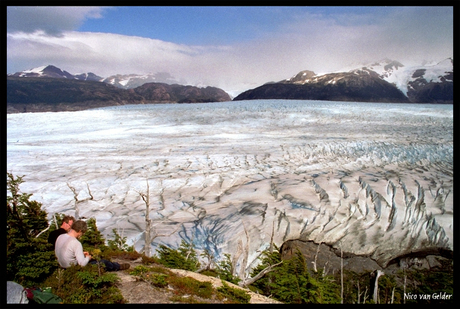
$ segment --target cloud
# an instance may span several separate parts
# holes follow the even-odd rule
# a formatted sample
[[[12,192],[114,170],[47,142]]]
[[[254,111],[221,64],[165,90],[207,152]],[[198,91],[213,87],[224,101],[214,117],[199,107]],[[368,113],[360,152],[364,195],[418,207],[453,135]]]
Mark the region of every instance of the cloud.
[[[38,30],[40,30],[50,35],[60,35],[62,31],[75,30],[88,18],[102,18],[102,12],[105,8],[97,7],[75,7],[67,6],[62,7],[42,6],[35,6],[31,7],[25,6],[12,6],[7,8],[7,32],[21,32],[32,33]]]
[[[72,73],[91,72],[105,77],[119,73],[146,73],[169,72],[177,79],[193,84],[216,86],[234,94],[270,81],[278,81],[292,76],[305,69],[321,73],[342,69],[351,65],[377,60],[386,57],[401,61],[406,64],[411,61],[432,60],[442,60],[453,55],[453,8],[398,7],[383,14],[358,14],[346,13],[329,15],[304,12],[297,13],[290,19],[284,18],[282,24],[265,30],[259,28],[256,37],[225,45],[185,45],[150,38],[104,33],[74,31],[84,19],[100,17],[101,9],[81,7],[57,12],[59,16],[51,17],[53,10],[48,9],[31,16],[31,24],[48,13],[51,19],[49,23],[37,22],[33,27],[14,19],[8,10],[7,57],[7,71],[13,72],[49,64],[55,65]]]
[[[195,52],[193,48],[163,41],[139,37],[114,34],[68,31],[64,32],[58,37],[48,35],[41,30],[31,33],[20,32],[7,34],[8,55],[15,59],[28,59],[33,58],[58,64],[66,65],[70,69],[83,69],[88,66],[99,70],[98,74],[128,73],[128,71],[144,71],[155,67],[164,68],[183,61]]]

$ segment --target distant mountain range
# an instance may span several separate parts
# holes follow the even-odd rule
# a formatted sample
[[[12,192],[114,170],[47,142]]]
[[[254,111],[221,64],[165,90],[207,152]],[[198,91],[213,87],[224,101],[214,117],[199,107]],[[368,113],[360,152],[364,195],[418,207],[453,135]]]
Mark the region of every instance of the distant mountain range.
[[[79,110],[104,106],[128,104],[163,103],[185,103],[230,101],[231,97],[222,89],[211,87],[180,86],[173,76],[165,72],[141,75],[137,74],[119,74],[104,78],[92,73],[73,74],[52,65],[48,65],[7,75],[7,112]],[[330,73],[318,74],[308,70],[301,71],[293,77],[277,82],[268,83],[256,88],[245,91],[232,100],[275,99],[322,100],[368,102],[429,103],[453,103],[453,59],[448,58],[440,62],[416,66],[405,66],[398,61],[387,59]]]
[[[76,74],[74,75],[66,71],[49,64],[48,66],[43,66],[6,75],[12,77],[41,77],[62,78],[89,81],[98,81],[107,83],[123,89],[130,89],[138,87],[146,83],[150,83],[155,82],[155,83],[178,84],[184,83],[179,81],[178,81],[170,74],[166,72],[161,72],[139,75],[141,74],[118,74],[110,76],[106,78],[97,75],[91,72],[87,73]]]
[[[132,74],[130,82],[120,84],[121,79],[104,79],[92,73],[88,73],[73,75],[52,65],[46,66],[7,75],[7,113],[29,112],[64,111],[74,111],[106,106],[132,104],[161,103],[191,103],[231,101],[231,97],[222,89],[214,87],[200,87],[153,82],[144,82],[152,79],[138,77],[137,82]],[[169,76],[164,74],[156,74],[156,78]],[[134,88],[135,83],[140,85]],[[144,83],[139,83],[142,79]]]
[[[234,100],[268,99],[293,99],[374,102],[426,103],[453,103],[453,59],[448,58],[438,63],[419,66],[406,67],[398,61],[386,59],[356,68],[333,73],[319,74],[306,70],[288,79],[273,83],[268,83],[256,88],[248,90],[235,97]]]
[[[56,67],[52,65],[46,65],[48,66],[43,66],[11,74],[7,74],[8,77],[41,77],[60,78],[80,80],[91,81],[102,81],[103,78],[93,73],[84,73],[73,75],[66,71]]]

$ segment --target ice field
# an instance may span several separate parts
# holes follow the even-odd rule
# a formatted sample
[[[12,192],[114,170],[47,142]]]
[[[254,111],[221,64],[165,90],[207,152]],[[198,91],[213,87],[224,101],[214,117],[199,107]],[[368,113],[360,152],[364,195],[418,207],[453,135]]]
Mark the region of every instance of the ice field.
[[[140,251],[144,246],[145,212],[146,206],[140,194],[147,194],[147,181],[150,189],[150,218],[152,222],[152,253],[159,244],[178,246],[182,239],[193,242],[198,251],[207,249],[218,257],[229,252],[238,262],[241,274],[248,271],[272,239],[279,246],[287,239],[312,240],[329,244],[346,252],[369,255],[383,265],[399,255],[428,248],[453,248],[453,105],[360,103],[313,101],[258,100],[219,103],[130,105],[74,112],[7,114],[7,171],[16,175],[25,175],[21,190],[40,202],[49,215],[59,212],[86,218],[95,217],[99,229],[107,239],[111,237],[114,228]],[[72,189],[77,193],[77,204]]]

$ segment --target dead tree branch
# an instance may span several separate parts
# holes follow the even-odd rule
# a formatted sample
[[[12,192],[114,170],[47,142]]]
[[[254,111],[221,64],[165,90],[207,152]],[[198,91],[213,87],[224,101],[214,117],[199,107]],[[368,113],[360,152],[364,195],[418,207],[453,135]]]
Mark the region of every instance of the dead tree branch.
[[[313,264],[313,269],[315,273],[319,272],[317,270],[317,258],[319,253],[321,242],[319,245],[318,243],[317,250],[315,256],[314,261],[310,262]]]
[[[243,258],[240,270],[240,275],[239,277],[243,279],[245,277],[245,273],[248,261],[249,253],[249,248],[250,238],[244,222],[243,223],[244,231],[246,235],[246,244],[243,250]]]
[[[146,256],[149,257],[151,256],[151,247],[150,245],[152,240],[151,237],[151,221],[149,213],[150,211],[150,203],[149,194],[150,196],[149,188],[149,184],[148,179],[146,180],[147,184],[147,192],[146,194],[139,192],[140,195],[144,202],[146,206],[145,217],[146,226],[145,228],[145,232],[144,237],[145,235],[145,240],[144,251]]]
[[[244,287],[245,287],[253,283],[261,278],[266,274],[270,272],[277,266],[283,263],[283,261],[280,262],[275,264],[267,267],[255,276],[247,280],[246,280],[242,283],[239,284]]]
[[[79,213],[79,209],[78,204],[89,200],[93,200],[94,198],[92,194],[88,183],[87,182],[88,193],[90,197],[83,200],[79,200],[78,198],[78,194],[75,188],[73,187],[67,182],[68,183],[66,183],[70,190],[73,192],[75,201],[75,218],[78,220],[80,218]]]

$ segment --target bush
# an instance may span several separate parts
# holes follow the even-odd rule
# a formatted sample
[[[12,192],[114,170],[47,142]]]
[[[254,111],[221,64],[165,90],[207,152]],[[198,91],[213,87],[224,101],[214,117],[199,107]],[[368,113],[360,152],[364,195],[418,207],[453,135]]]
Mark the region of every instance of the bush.
[[[85,251],[91,251],[95,249],[99,249],[103,252],[107,250],[108,248],[105,244],[105,240],[101,233],[98,229],[96,224],[96,220],[95,218],[91,218],[87,220],[86,221],[88,228],[87,230],[80,239],[80,241],[85,249]]]
[[[238,284],[241,280],[239,277],[233,276],[233,267],[231,262],[231,258],[230,254],[226,253],[228,254],[224,254],[224,260],[223,260],[218,263],[216,271],[220,279],[221,279],[225,280],[234,284]]]
[[[133,276],[137,276],[139,277],[148,273],[151,270],[147,267],[142,265],[137,265],[133,270],[128,273]]]
[[[7,173],[7,199],[6,230],[6,249],[7,253],[6,264],[6,281],[14,281],[24,286],[34,286],[38,284],[48,277],[57,267],[57,262],[55,258],[54,253],[47,241],[47,233],[41,233],[48,228],[47,213],[41,209],[41,204],[30,199],[32,194],[21,193],[19,187],[23,180],[23,176],[14,177],[11,173]]]
[[[213,288],[211,282],[202,282],[197,280],[190,277],[172,276],[168,278],[168,282],[175,288],[175,294],[187,295],[185,294],[191,295],[195,295],[199,297],[209,299],[213,294]]]
[[[52,292],[60,297],[65,304],[119,304],[126,303],[120,291],[115,285],[119,279],[116,274],[103,271],[99,276],[100,269],[95,265],[89,265],[82,267],[78,266],[72,266],[64,270],[60,268],[55,271],[42,285],[52,288]]]
[[[253,286],[261,291],[266,296],[270,295],[274,298],[285,303],[297,303],[301,304],[314,303],[340,303],[340,296],[338,293],[338,285],[329,277],[323,278],[321,275],[318,280],[311,276],[307,268],[306,260],[298,249],[296,253],[291,259],[286,260],[260,279],[253,283]],[[281,256],[278,249],[275,245],[275,249],[271,252],[267,251],[263,253],[262,263],[253,270],[251,275],[254,276],[267,267],[281,262]]]
[[[178,249],[172,249],[164,245],[160,245],[157,251],[159,257],[158,261],[166,267],[187,270],[192,271],[196,271],[200,265],[198,261],[197,255],[192,245],[188,244],[183,239],[180,246]]]
[[[124,237],[120,236],[116,229],[112,229],[112,231],[114,235],[114,239],[112,240],[108,240],[108,248],[115,251],[120,251],[133,252],[134,250],[134,246],[128,246],[126,242],[128,237]]]
[[[222,282],[222,286],[218,288],[217,287],[217,291],[227,298],[229,303],[233,303],[246,304],[250,302],[251,296],[245,291],[241,289],[231,287],[223,281]]]
[[[152,285],[156,287],[163,288],[167,286],[168,284],[167,279],[166,281],[167,275],[161,274],[153,274],[149,276],[149,280],[148,280]]]
[[[172,274],[169,270],[163,267],[147,267],[143,265],[137,265],[129,274],[136,277],[138,279],[149,283],[156,287],[162,288],[168,285],[167,277]]]

